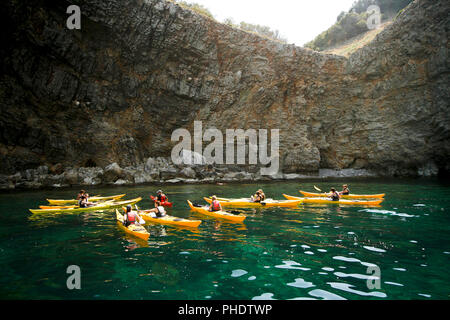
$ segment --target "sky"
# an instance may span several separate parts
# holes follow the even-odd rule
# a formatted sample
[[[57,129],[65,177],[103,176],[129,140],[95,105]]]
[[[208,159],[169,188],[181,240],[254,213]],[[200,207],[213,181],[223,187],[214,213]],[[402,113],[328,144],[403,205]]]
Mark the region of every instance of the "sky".
[[[269,26],[273,30],[278,30],[283,38],[287,39],[289,43],[293,43],[299,46],[302,46],[333,25],[340,12],[349,10],[354,0],[184,0],[189,3],[198,3],[209,9],[217,21],[223,22],[227,18],[232,18],[234,23],[238,24],[242,21],[249,23]]]

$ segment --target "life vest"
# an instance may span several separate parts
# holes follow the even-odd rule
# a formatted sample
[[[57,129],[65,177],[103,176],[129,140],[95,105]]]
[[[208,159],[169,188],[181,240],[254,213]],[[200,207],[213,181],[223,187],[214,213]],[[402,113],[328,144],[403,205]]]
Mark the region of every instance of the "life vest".
[[[220,204],[218,200],[214,200],[212,203],[212,209],[210,210],[215,211],[220,211]]]
[[[331,196],[332,201],[339,201],[339,196],[335,191]]]
[[[349,195],[350,191],[349,193],[349,189],[345,189],[345,191],[342,191],[342,195]]]
[[[128,213],[127,214],[127,219],[128,223],[133,224],[136,222],[136,218],[134,213],[130,212]]]
[[[156,215],[158,216],[156,217],[161,217],[165,215],[166,211],[165,213],[165,210],[163,206],[160,206],[156,207],[157,211]]]
[[[167,201],[167,197],[164,195],[158,195],[157,198],[157,200],[161,202],[162,203],[163,203]]]
[[[86,208],[87,207],[85,203],[83,203],[83,199],[80,199],[78,202],[79,207],[82,208]]]

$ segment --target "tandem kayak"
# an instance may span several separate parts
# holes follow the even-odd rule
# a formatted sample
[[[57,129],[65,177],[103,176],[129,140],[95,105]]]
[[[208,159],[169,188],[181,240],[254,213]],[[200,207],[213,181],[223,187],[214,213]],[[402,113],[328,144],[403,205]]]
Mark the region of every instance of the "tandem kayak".
[[[285,198],[290,200],[301,199],[303,200],[303,203],[308,203],[329,204],[335,204],[356,205],[379,205],[380,203],[384,201],[384,199],[370,200],[355,200],[341,199],[338,201],[334,201],[327,197],[327,198],[323,197],[323,198],[316,197],[310,198],[306,198],[291,196],[283,194]]]
[[[218,200],[222,207],[223,206],[246,207],[256,207],[260,208],[267,207],[294,207],[303,201],[303,198],[299,198],[290,200],[278,200],[268,199],[261,202],[253,202],[249,199],[231,199],[225,200],[225,198],[219,198],[223,200]],[[212,200],[213,199],[204,197],[204,200],[211,204]]]
[[[119,208],[128,205],[132,205],[142,200],[140,196],[139,198],[129,200],[121,201],[113,201],[100,203],[97,205],[85,208],[76,207],[68,208],[45,209],[29,209],[33,214],[44,213],[71,213],[91,211],[111,209]]]
[[[90,202],[94,202],[112,200],[116,200],[120,199],[126,195],[124,194],[120,194],[122,195],[117,195],[101,197],[91,197],[88,199]],[[48,202],[53,205],[59,205],[74,204],[78,204],[78,200],[74,199],[70,200],[63,200],[47,199]]]
[[[201,224],[202,220],[192,220],[180,218],[172,216],[166,214],[165,216],[161,217],[153,217],[148,211],[150,210],[139,210],[138,213],[146,222],[158,223],[168,225],[175,225],[187,227],[197,227]]]
[[[120,229],[121,229],[127,233],[144,240],[148,240],[150,234],[143,226],[134,224],[130,225],[127,227],[123,224],[124,218],[122,214],[116,209],[116,217],[117,223]]]
[[[223,211],[209,211],[209,207],[207,206],[199,206],[193,205],[188,199],[187,201],[189,205],[192,210],[202,214],[218,218],[220,218],[237,222],[241,222],[245,220],[247,216],[240,214],[241,215],[236,215]]]
[[[363,195],[354,194],[346,195],[341,195],[341,198],[346,199],[372,199],[376,198],[379,199],[384,197],[385,196],[384,192],[383,194]],[[309,197],[327,197],[327,193],[312,193],[299,190],[300,193],[304,195],[302,196]]]
[[[161,202],[161,205],[164,207],[172,207],[173,205],[173,203],[171,202]],[[151,196],[150,195],[151,200],[155,202],[156,202],[157,199],[155,198],[157,197]]]

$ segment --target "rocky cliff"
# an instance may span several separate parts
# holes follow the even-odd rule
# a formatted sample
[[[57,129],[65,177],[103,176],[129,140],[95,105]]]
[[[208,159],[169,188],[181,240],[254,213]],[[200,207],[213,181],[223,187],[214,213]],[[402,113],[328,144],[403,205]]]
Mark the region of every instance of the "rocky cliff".
[[[68,1],[53,2],[40,0],[22,2],[7,0],[2,11],[2,34],[0,90],[0,184],[3,188],[108,183],[136,183],[156,181],[251,179],[262,178],[254,166],[203,166],[191,168],[173,165],[169,159],[174,143],[170,141],[172,132],[179,128],[193,129],[194,120],[202,121],[204,128],[216,127],[223,132],[227,129],[280,129],[280,174],[275,177],[296,177],[329,169],[387,175],[431,175],[450,171],[449,60],[448,51],[449,11],[450,5],[447,1],[415,0],[373,42],[346,58],[279,43],[216,22],[165,0],[103,1],[77,1],[82,13],[81,30],[69,30],[66,25]]]

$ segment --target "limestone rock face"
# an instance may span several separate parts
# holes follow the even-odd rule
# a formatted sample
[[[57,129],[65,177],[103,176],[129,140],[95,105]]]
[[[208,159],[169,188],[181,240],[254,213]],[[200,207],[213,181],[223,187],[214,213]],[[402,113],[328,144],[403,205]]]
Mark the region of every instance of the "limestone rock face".
[[[18,172],[37,168],[39,174],[63,175],[61,184],[147,182],[180,177],[179,170],[168,161],[175,143],[171,141],[172,131],[184,127],[193,134],[194,120],[202,121],[203,128],[232,129],[280,129],[280,172],[291,174],[317,172],[321,169],[374,170],[388,175],[431,174],[450,168],[449,61],[448,51],[449,1],[416,0],[401,13],[389,27],[378,35],[374,41],[347,58],[315,52],[311,50],[272,41],[221,24],[165,0],[100,0],[78,1],[82,14],[81,30],[68,30],[66,25],[68,1],[17,1],[7,0],[0,14],[7,28],[0,28],[2,35],[0,87],[0,174],[7,185],[28,181],[46,184],[35,177],[10,177]],[[81,176],[75,168],[104,168],[104,173]],[[201,172],[200,176],[226,175],[227,171]],[[183,172],[182,177],[194,178],[191,170]],[[121,169],[129,166],[135,168],[134,173]]]

